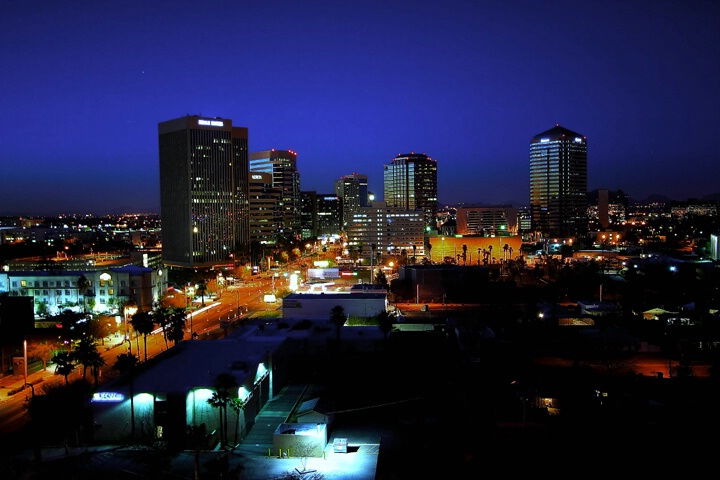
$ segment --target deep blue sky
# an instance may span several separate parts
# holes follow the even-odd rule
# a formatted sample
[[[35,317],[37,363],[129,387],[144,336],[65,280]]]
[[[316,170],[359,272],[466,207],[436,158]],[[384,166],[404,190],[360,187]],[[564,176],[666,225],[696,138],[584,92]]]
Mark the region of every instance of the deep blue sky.
[[[588,188],[621,189],[638,200],[656,192],[680,200],[720,192],[720,1],[487,1],[297,0],[159,1],[113,0],[68,2],[27,0],[2,3],[0,14],[0,214],[159,212],[157,123],[189,114],[223,117],[249,129],[249,150],[286,149],[297,151],[302,190],[332,193],[334,179],[354,172],[368,175],[371,190],[382,200],[382,167],[399,153],[422,152],[438,161],[439,199],[445,203],[527,203],[529,194],[529,140],[557,123],[588,137]]]

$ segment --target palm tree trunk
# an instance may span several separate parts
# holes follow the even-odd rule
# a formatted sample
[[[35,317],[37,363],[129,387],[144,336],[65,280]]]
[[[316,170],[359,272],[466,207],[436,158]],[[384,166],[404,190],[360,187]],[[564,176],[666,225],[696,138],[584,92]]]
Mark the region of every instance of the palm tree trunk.
[[[223,447],[225,443],[224,442],[223,421],[223,409],[221,405],[219,408],[220,426],[219,424],[220,434],[220,443],[221,447]]]
[[[224,444],[227,445],[228,443],[228,435],[229,437],[228,428],[228,417],[227,406],[223,406],[224,412]]]
[[[196,448],[194,454],[194,479],[196,480],[200,480],[200,450]]]
[[[130,384],[130,398],[131,420],[131,442],[135,443],[134,442],[135,434],[135,426],[134,403],[134,379],[133,377],[134,375],[131,371]]]

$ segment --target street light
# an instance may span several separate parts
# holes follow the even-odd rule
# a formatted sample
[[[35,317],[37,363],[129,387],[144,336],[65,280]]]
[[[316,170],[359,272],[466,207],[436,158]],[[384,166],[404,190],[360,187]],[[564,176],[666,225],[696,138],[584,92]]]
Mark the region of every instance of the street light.
[[[191,340],[194,338],[193,333],[193,328],[192,305],[192,299],[194,296],[194,288],[188,284],[186,287],[186,304],[188,305],[190,324],[190,336]]]
[[[27,375],[28,377],[27,368],[27,339],[23,339],[23,352],[24,356],[23,360],[24,370],[24,386],[27,386]]]
[[[130,346],[130,352],[131,350],[131,342],[128,336],[128,319],[136,313],[138,309],[136,304],[132,300],[124,306],[124,342],[127,341]]]

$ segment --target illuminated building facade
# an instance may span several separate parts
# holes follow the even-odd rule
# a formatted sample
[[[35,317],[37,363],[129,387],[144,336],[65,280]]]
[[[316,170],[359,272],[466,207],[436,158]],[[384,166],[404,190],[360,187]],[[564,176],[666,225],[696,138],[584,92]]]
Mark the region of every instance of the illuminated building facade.
[[[180,118],[159,123],[160,188],[162,228],[162,249],[164,263],[169,266],[189,268],[232,264],[234,253],[239,249],[241,244],[249,242],[248,168],[248,130],[244,127],[233,127],[231,119],[207,118],[196,116],[186,116]]]
[[[325,194],[321,194],[314,191],[302,191],[301,196],[302,238],[305,239],[336,235],[344,230],[342,226],[343,210],[342,200],[338,196],[333,193]]]
[[[461,207],[457,208],[456,215],[456,233],[462,235],[508,235],[516,233],[517,210],[513,206],[506,205],[504,206],[493,206]]]
[[[316,210],[317,224],[317,236],[327,236],[336,235],[343,231],[342,221],[343,215],[343,204],[341,199],[335,194],[330,193],[326,194],[317,194],[317,206]]]
[[[297,153],[291,150],[281,150],[272,149],[268,150],[250,153],[249,158],[249,172],[258,173],[262,172],[271,174],[273,187],[280,189],[281,193],[282,223],[279,233],[289,239],[301,239],[301,206],[300,177],[297,167]]]
[[[82,270],[12,270],[0,273],[0,292],[7,292],[8,296],[25,296],[33,298],[33,311],[36,316],[57,315],[66,310],[96,314],[117,314],[123,305],[130,302],[143,309],[151,309],[167,290],[167,276],[161,268],[152,268],[128,264],[122,266]],[[83,289],[79,288],[78,281],[81,276],[88,282]]]
[[[388,164],[384,165],[384,200],[389,207],[396,207],[406,210],[424,210],[424,224],[436,228],[436,219],[438,210],[437,199],[437,161],[424,154],[399,154]]]
[[[367,175],[362,175],[355,173],[350,175],[346,175],[335,181],[335,193],[342,201],[343,214],[342,225],[344,230],[350,221],[354,212],[360,207],[365,207],[369,206],[368,179]]]
[[[375,245],[375,258],[373,262],[377,265],[376,260],[385,256],[405,255],[409,258],[413,255],[420,259],[424,254],[424,212],[420,210],[408,210],[396,207],[391,207],[384,202],[373,202],[371,206],[360,208],[353,215],[352,220],[347,230],[349,249],[357,251],[360,257],[368,264],[372,254],[372,245]]]
[[[282,218],[281,198],[282,194],[281,189],[272,186],[272,173],[250,172],[249,193],[250,240],[263,244],[276,244],[276,236],[281,232]]]
[[[587,141],[585,136],[558,125],[533,137],[530,143],[530,201],[532,228],[544,235],[566,237],[581,235],[587,232]]]

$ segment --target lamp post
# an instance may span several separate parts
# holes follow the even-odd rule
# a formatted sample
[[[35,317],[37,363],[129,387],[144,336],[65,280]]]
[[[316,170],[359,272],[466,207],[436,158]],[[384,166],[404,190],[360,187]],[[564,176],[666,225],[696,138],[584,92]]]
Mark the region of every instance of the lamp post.
[[[129,303],[125,305],[124,310],[124,341],[128,342],[129,346],[129,351],[131,354],[131,342],[128,333],[128,319],[134,315],[137,311],[137,307],[134,303]]]
[[[27,375],[28,377],[27,368],[27,339],[23,339],[23,351],[24,359],[23,357],[24,373],[24,386],[27,386]]]
[[[193,327],[192,304],[192,299],[194,296],[194,288],[189,285],[186,288],[186,302],[188,305],[190,325],[190,336],[191,340],[194,339],[193,332]]]

